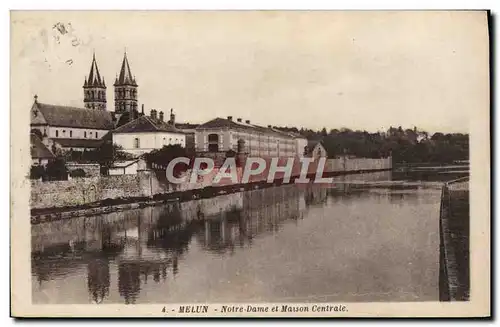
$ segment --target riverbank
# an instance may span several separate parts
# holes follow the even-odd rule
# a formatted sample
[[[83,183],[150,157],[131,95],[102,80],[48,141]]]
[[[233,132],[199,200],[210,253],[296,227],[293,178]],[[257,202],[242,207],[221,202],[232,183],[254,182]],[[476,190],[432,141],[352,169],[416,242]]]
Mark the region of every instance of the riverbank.
[[[470,226],[468,177],[446,183],[443,187],[441,197],[440,220],[439,224],[440,240],[440,301],[465,301],[469,300],[470,291],[469,240]]]
[[[31,223],[36,224],[50,221],[103,214],[112,212],[121,211],[172,202],[181,202],[205,198],[209,198],[224,194],[227,194],[282,185],[284,184],[283,179],[276,179],[272,184],[262,180],[250,182],[245,184],[233,184],[213,186],[160,193],[149,196],[139,196],[108,198],[98,201],[76,205],[47,207],[43,208],[31,208]],[[389,171],[392,169],[376,169],[374,170],[361,170],[345,172],[340,171],[325,173],[323,177],[334,177],[338,176]],[[294,176],[290,179],[290,183],[294,183],[298,176]],[[309,174],[306,178],[314,179],[315,174]]]

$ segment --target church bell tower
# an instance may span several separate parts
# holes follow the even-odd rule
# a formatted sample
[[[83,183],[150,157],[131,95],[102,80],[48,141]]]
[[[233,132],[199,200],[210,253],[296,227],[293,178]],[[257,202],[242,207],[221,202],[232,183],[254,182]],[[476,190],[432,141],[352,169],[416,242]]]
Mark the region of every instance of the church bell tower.
[[[134,111],[137,111],[137,90],[138,86],[135,79],[132,74],[130,68],[126,52],[125,54],[122,63],[120,72],[116,79],[114,84],[115,96],[115,113],[120,114],[128,113],[132,117]]]
[[[83,89],[84,91],[84,104],[85,108],[90,109],[106,110],[106,87],[105,83],[104,78],[101,78],[95,57],[95,53],[94,53],[89,75],[88,78],[85,78]]]

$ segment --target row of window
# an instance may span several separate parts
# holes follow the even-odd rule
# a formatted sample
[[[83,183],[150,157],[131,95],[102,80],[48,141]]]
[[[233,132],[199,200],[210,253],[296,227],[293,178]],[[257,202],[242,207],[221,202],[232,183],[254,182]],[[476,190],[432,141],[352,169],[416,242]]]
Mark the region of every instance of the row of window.
[[[291,154],[295,153],[295,148],[281,148],[267,147],[263,147],[257,148],[254,147],[247,150],[252,154],[258,153],[265,154],[273,154],[278,153],[287,154]],[[238,148],[237,145],[233,145],[232,149],[236,152]],[[213,149],[215,145],[216,147],[216,144],[213,145],[209,144],[208,146],[210,152],[211,145]],[[217,149],[218,151],[218,147],[217,145]]]
[[[277,147],[285,149],[286,148],[295,148],[295,144],[291,144],[273,143],[267,143],[262,142],[258,143],[257,142],[253,142],[251,143],[246,143],[246,147],[253,147],[268,148],[266,147],[273,148],[277,148]]]
[[[176,144],[181,144],[182,146],[183,140],[181,139],[175,138],[175,144],[173,138],[169,138],[167,144],[167,140],[164,136],[163,141],[163,145]],[[133,147],[137,149],[140,148],[140,139],[138,138],[134,138],[134,142]]]
[[[252,135],[248,136],[248,134],[233,133],[232,136],[233,139],[238,139],[243,138],[241,139],[247,140],[266,141],[270,143],[272,143],[293,144],[295,140],[291,139],[277,139],[273,137],[271,138],[268,136],[262,135],[264,136],[254,136]]]
[[[295,147],[285,146],[277,146],[279,147],[271,146],[264,145],[262,146],[247,146],[246,148],[249,150],[258,150],[267,152],[268,151],[275,151],[279,149],[281,151],[295,151]],[[236,144],[231,147],[236,150],[239,147]]]
[[[92,90],[90,91],[86,91],[86,95],[87,99],[96,99],[105,100],[105,92],[103,91],[98,91]]]
[[[127,107],[127,103],[123,102],[121,103],[117,103],[115,109],[116,111],[116,109],[124,111],[128,109]],[[131,102],[129,106],[132,110],[137,109],[137,103],[135,102]]]
[[[137,90],[133,89],[127,90],[128,89],[120,90],[122,89],[117,89],[115,92],[116,97],[119,98],[123,98],[129,96],[133,98],[135,98],[137,94]]]
[[[66,137],[66,130],[61,130],[62,137]],[[73,132],[71,129],[68,134],[70,138],[73,137]],[[58,137],[59,137],[60,133],[59,132],[61,131],[57,130],[55,132],[55,136]],[[95,134],[95,138],[98,138],[99,136],[98,132],[97,131],[93,134]],[[87,138],[87,131],[84,131],[84,138]],[[92,138],[93,132],[91,132],[93,131],[89,132],[90,138]]]

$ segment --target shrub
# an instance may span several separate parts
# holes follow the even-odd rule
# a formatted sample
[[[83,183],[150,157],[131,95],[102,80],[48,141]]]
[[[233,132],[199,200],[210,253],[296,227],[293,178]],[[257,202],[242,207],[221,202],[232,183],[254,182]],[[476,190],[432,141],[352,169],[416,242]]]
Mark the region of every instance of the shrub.
[[[72,177],[86,177],[86,174],[84,170],[80,168],[79,168],[77,169],[76,169],[70,172],[69,175]]]
[[[43,177],[45,173],[45,170],[43,166],[37,165],[32,165],[30,171],[30,179],[39,179]]]
[[[68,174],[64,159],[60,157],[59,157],[55,159],[55,160],[48,163],[45,170],[46,174],[46,178],[49,180],[67,180]]]

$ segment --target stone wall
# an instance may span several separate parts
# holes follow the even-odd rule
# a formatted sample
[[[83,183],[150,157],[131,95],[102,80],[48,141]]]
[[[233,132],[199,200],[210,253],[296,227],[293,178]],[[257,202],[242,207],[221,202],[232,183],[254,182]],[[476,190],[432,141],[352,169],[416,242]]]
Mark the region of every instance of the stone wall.
[[[66,169],[67,167],[69,173],[78,169],[82,169],[85,173],[85,177],[99,177],[100,175],[100,165],[98,164],[85,164],[73,162],[69,162],[67,163],[66,164]]]
[[[66,181],[56,181],[44,182],[36,180],[31,180],[31,197],[30,202],[31,208],[43,208],[54,207],[75,206],[106,199],[111,199],[123,197],[138,197],[143,196],[142,190],[139,183],[140,179],[138,175],[119,175],[115,176],[98,177],[84,178],[76,178]]]
[[[363,158],[345,158],[328,159],[325,165],[325,171],[330,172],[338,172],[345,171],[350,172],[370,170],[392,169],[392,157],[386,158],[377,159]]]
[[[81,205],[107,199],[139,197],[149,197],[159,194],[170,193],[176,191],[186,191],[194,189],[199,189],[210,186],[222,186],[232,184],[231,178],[224,178],[216,185],[212,182],[218,171],[217,167],[208,175],[199,177],[196,183],[188,183],[191,174],[190,170],[184,172],[187,182],[182,184],[174,184],[167,182],[165,170],[140,170],[137,175],[119,175],[84,178],[76,178],[66,181],[56,181],[44,182],[36,180],[31,180],[31,208],[43,208],[73,206]],[[325,172],[349,172],[391,169],[391,159],[364,159],[360,158],[350,159],[328,159],[325,165]],[[268,168],[263,173],[250,178],[250,182],[258,182],[267,180]],[[240,166],[237,170],[237,181],[241,181],[243,172]],[[298,176],[300,172],[300,166],[294,167],[292,174]],[[316,167],[312,164],[308,172],[312,173],[316,172]],[[284,173],[277,173],[275,178],[281,178]],[[285,165],[286,161],[279,163],[279,166]]]

